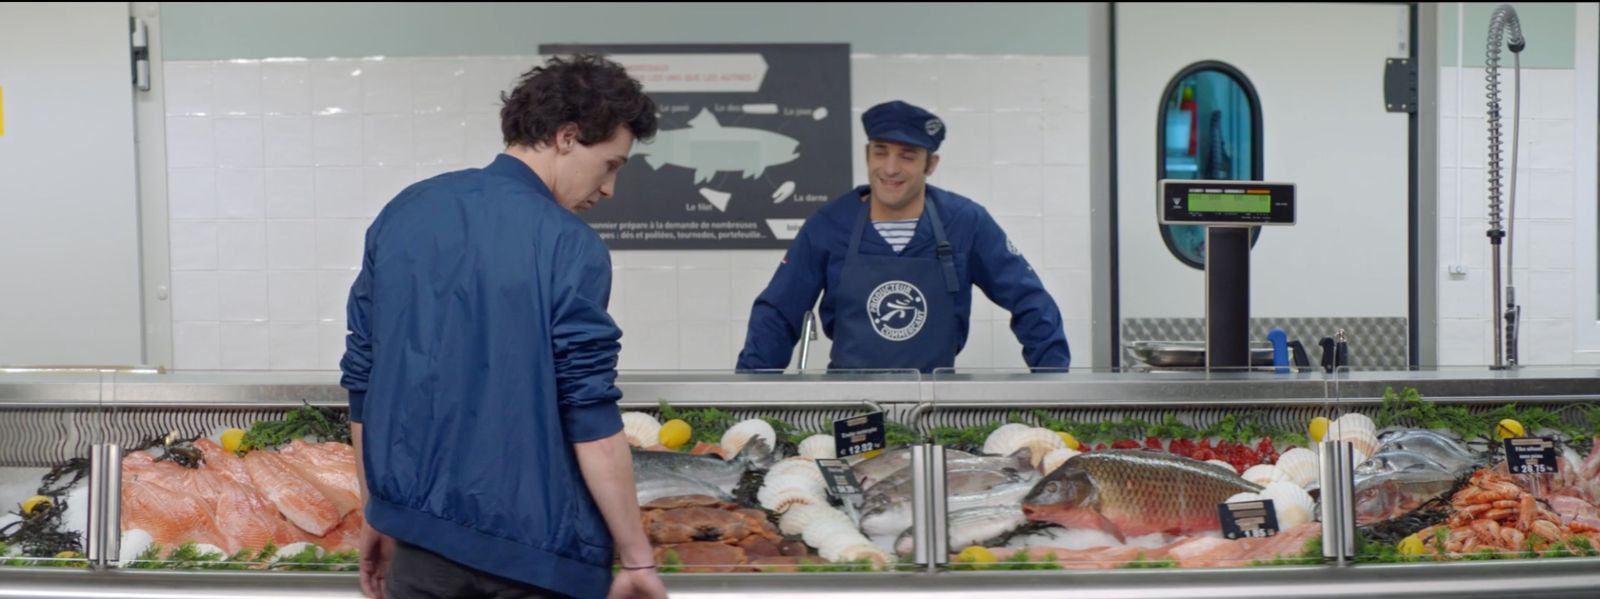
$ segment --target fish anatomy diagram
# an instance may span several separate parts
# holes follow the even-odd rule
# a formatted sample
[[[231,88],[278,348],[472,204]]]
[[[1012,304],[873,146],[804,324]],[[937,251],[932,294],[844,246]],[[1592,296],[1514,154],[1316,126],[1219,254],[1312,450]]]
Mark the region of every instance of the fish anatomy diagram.
[[[629,161],[618,173],[615,196],[581,215],[613,249],[785,249],[807,217],[824,203],[851,189],[852,167],[849,53],[848,44],[692,44],[688,45],[544,45],[540,54],[600,53],[623,65],[657,103],[659,130],[653,140],[635,143]]]

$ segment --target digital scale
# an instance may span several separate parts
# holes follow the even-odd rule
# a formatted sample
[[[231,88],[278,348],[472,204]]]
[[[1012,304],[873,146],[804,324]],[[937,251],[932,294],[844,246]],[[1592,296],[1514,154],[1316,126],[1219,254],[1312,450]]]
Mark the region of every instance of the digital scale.
[[[1158,184],[1157,220],[1164,225],[1203,225],[1207,230],[1205,259],[1206,301],[1206,368],[1245,368],[1250,365],[1249,328],[1249,273],[1250,228],[1256,226],[1292,226],[1295,222],[1295,185],[1291,183],[1207,180],[1161,180]]]

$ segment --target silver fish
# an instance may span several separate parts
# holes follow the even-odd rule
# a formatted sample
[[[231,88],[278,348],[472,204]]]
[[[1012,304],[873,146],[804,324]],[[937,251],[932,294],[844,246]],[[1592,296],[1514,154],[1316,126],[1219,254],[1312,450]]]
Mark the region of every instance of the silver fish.
[[[1373,475],[1391,472],[1420,471],[1437,472],[1451,472],[1450,468],[1421,453],[1398,449],[1386,449],[1377,453],[1366,461],[1356,466],[1353,472],[1359,477],[1365,475]]]
[[[1427,457],[1453,471],[1458,471],[1480,465],[1484,462],[1475,456],[1460,442],[1434,431],[1419,429],[1408,429],[1402,431],[1387,433],[1380,438],[1380,444],[1374,455],[1390,450],[1397,450],[1413,452]]]
[[[1008,469],[972,468],[946,470],[946,494],[958,495],[982,491],[1000,485],[1022,481],[1031,481],[1038,476],[1031,470],[1020,472]],[[870,503],[874,497],[887,497],[894,499],[911,496],[913,482],[908,476],[905,480],[895,483],[893,478],[866,491],[866,500]]]
[[[887,450],[876,456],[864,459],[848,458],[851,468],[864,491],[892,477],[899,475],[909,478],[909,468],[911,460],[910,447],[900,447]],[[968,453],[946,449],[947,470],[950,466],[950,462],[972,459],[978,457]]]
[[[1356,524],[1362,526],[1403,516],[1430,500],[1449,492],[1455,485],[1457,475],[1448,471],[1416,469],[1356,476],[1354,493]]]
[[[713,455],[697,455],[666,451],[633,451],[633,472],[636,487],[640,489],[661,487],[679,482],[675,479],[686,479],[720,491],[725,496],[731,494],[746,473],[754,469],[764,469],[772,463],[772,452],[764,440],[756,439],[748,443],[742,451],[731,459],[724,460]]]
[[[1019,506],[1014,505],[975,508],[951,512],[949,517],[948,536],[948,547],[954,552],[973,545],[992,546],[1027,524],[1028,520]],[[914,549],[914,540],[907,530],[896,542],[896,551],[901,554],[910,554]]]
[[[1008,507],[1017,509],[1019,514],[1022,499],[1032,490],[1034,483],[1026,479],[1013,482],[947,496],[947,511],[950,515],[950,521],[953,527],[956,513],[975,509]],[[889,500],[880,495],[877,501],[870,500],[864,509],[860,524],[862,531],[870,536],[897,535],[911,526],[913,514],[909,495]]]

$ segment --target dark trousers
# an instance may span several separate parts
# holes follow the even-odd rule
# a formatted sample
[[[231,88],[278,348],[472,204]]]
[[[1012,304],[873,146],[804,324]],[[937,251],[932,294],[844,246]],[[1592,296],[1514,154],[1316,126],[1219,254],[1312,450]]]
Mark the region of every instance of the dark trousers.
[[[529,599],[564,596],[544,589],[470,568],[452,561],[420,547],[397,541],[395,549],[385,581],[384,592],[386,599],[461,598],[484,599]]]

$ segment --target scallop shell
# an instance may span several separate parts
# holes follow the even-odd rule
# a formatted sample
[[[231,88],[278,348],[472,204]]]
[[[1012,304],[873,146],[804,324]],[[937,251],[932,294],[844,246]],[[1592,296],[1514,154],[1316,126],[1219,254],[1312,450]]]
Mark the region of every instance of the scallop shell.
[[[841,529],[828,536],[818,538],[821,544],[816,547],[819,555],[830,561],[841,561],[841,555],[844,550],[855,545],[871,545],[871,541],[852,527],[847,533]]]
[[[822,471],[809,472],[799,468],[786,468],[776,474],[766,473],[766,479],[762,481],[762,491],[769,494],[776,493],[789,492],[793,490],[822,498],[827,498],[827,481],[822,479]]]
[[[848,522],[841,522],[829,520],[815,522],[801,532],[802,540],[808,545],[819,550],[827,548],[841,549],[857,538],[865,539],[854,525]]]
[[[623,429],[629,444],[633,446],[642,448],[660,445],[660,430],[662,425],[653,417],[647,414],[638,412],[622,412]]]
[[[1353,445],[1355,449],[1365,455],[1372,455],[1379,445],[1375,425],[1369,417],[1358,413],[1348,413],[1343,415],[1335,422],[1332,430],[1336,432],[1336,439],[1349,442]]]
[[[1280,530],[1286,530],[1313,521],[1315,503],[1304,489],[1287,481],[1280,481],[1268,485],[1259,495],[1264,499],[1273,500]]]
[[[1238,474],[1238,472],[1234,466],[1226,461],[1212,459],[1214,460],[1207,460],[1206,463],[1214,464],[1222,467],[1234,474]]]
[[[759,419],[748,419],[736,424],[725,431],[719,444],[730,457],[740,452],[753,437],[759,437],[763,439],[769,449],[775,449],[777,440],[776,432],[769,423]]]
[[[822,522],[832,521],[848,525],[852,524],[849,516],[834,508],[824,505],[796,505],[787,510],[779,520],[779,530],[786,535],[800,535],[805,529]]]
[[[799,445],[798,450],[801,457],[812,459],[833,459],[838,457],[834,437],[830,435],[818,434],[806,438]]]
[[[984,454],[996,454],[991,449],[997,447],[996,443],[1012,443],[1008,440],[1019,434],[1032,428],[1027,425],[1018,423],[1008,423],[997,428],[986,438],[985,443],[981,451]]]
[[[1047,474],[1053,472],[1072,457],[1080,454],[1081,452],[1064,447],[1062,448],[1053,450],[1043,456],[1040,462],[1040,472]]]
[[[837,553],[838,561],[851,562],[862,560],[870,560],[874,568],[881,569],[894,560],[887,553],[874,545],[861,543],[856,543],[843,548]]]
[[[1308,449],[1300,448],[1294,448],[1281,454],[1276,464],[1280,480],[1287,480],[1303,488],[1319,479],[1321,467],[1318,455]]]
[[[764,481],[764,485],[771,485],[775,479],[784,479],[796,477],[814,480],[819,485],[826,486],[826,480],[819,466],[813,460],[801,457],[796,457],[783,460],[774,465],[769,469]]]
[[[798,505],[828,505],[825,496],[804,488],[764,486],[757,494],[757,500],[761,507],[773,512],[781,514]]]
[[[1229,497],[1223,503],[1231,503],[1255,501],[1263,500],[1263,497],[1256,493],[1246,492],[1242,492]]]
[[[1036,467],[1040,464],[1044,456],[1054,450],[1064,448],[1066,443],[1057,433],[1043,428],[1015,428],[1002,431],[998,430],[989,436],[983,448],[983,454],[1009,456],[1020,450],[1025,448],[1030,450],[1031,464]]]
[[[1268,464],[1262,464],[1249,467],[1240,477],[1256,485],[1264,486],[1275,480],[1281,480],[1279,471],[1276,466]]]

